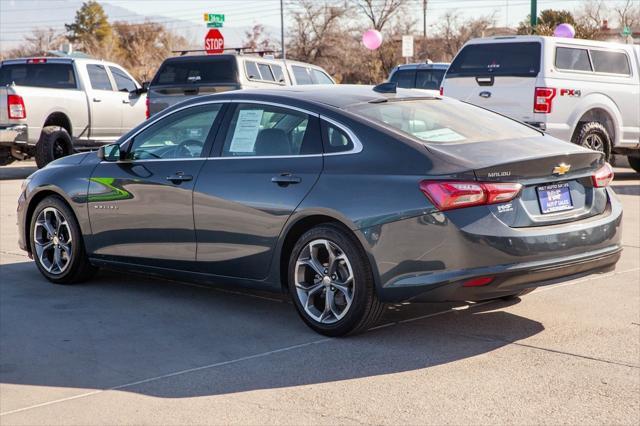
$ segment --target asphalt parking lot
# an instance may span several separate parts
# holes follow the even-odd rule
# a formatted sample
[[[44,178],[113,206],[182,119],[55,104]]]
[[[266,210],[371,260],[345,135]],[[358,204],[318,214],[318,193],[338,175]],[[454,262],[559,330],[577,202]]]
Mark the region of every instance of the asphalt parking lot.
[[[635,424],[640,418],[640,177],[630,169],[618,168],[614,187],[624,204],[624,253],[615,271],[541,288],[515,302],[488,302],[471,305],[420,304],[391,306],[378,327],[362,335],[344,339],[323,338],[306,328],[286,299],[271,295],[237,292],[145,278],[105,271],[90,283],[73,286],[55,286],[45,281],[25,254],[18,249],[15,209],[21,178],[35,169],[28,162],[0,168],[0,424],[272,424],[459,424],[463,423],[586,424]]]

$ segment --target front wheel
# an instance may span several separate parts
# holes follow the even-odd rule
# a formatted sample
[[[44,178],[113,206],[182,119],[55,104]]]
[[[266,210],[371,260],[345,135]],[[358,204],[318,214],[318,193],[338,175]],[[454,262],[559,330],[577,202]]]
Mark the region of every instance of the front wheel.
[[[31,220],[30,229],[30,244],[35,262],[42,275],[50,281],[57,284],[70,284],[83,281],[91,277],[98,270],[90,264],[84,248],[83,240],[79,225],[70,207],[60,198],[56,196],[48,196],[37,205]]]
[[[314,227],[301,236],[290,255],[288,271],[288,286],[298,312],[305,323],[318,333],[329,336],[340,336],[362,332],[374,325],[382,313],[385,306],[377,299],[371,267],[364,251],[355,237],[342,227],[330,224]]]

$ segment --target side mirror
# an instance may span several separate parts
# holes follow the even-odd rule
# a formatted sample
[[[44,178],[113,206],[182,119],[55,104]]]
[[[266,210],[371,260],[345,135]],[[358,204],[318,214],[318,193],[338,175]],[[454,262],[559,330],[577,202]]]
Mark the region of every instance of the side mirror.
[[[97,155],[101,161],[106,161],[113,162],[121,160],[121,153],[119,144],[110,144],[99,147]]]
[[[142,83],[142,87],[141,88],[137,88],[129,93],[131,94],[129,95],[139,96],[143,94],[148,92],[150,83],[148,81]]]

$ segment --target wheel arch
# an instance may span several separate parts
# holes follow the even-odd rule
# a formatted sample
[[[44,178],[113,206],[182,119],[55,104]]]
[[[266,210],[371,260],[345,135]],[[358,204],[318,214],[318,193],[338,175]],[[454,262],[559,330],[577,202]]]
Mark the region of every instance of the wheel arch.
[[[572,124],[571,140],[573,141],[580,130],[582,123],[593,121],[601,123],[606,129],[611,139],[612,147],[618,144],[622,131],[621,127],[622,119],[620,112],[614,102],[607,96],[600,94],[594,94],[586,97],[580,102],[579,106],[575,109],[570,121]]]
[[[50,126],[58,126],[64,128],[68,132],[71,137],[73,137],[73,130],[71,121],[68,116],[68,115],[62,112],[54,112],[49,114],[44,123],[43,128]]]
[[[297,241],[305,232],[314,227],[323,224],[334,224],[340,226],[346,232],[354,236],[358,241],[370,263],[377,289],[379,281],[378,271],[375,262],[362,237],[356,230],[355,226],[349,220],[334,212],[320,211],[313,211],[302,214],[298,214],[294,217],[290,218],[286,226],[281,235],[276,251],[277,255],[273,265],[273,273],[280,288],[283,293],[288,292],[287,279],[288,274],[287,272],[289,257]]]
[[[51,187],[49,187],[35,193],[31,196],[25,213],[24,226],[24,233],[23,237],[29,253],[32,253],[30,233],[31,223],[33,215],[38,204],[44,199],[50,196],[56,196],[62,200],[71,210],[77,223],[80,223],[75,210],[65,195],[60,191]]]

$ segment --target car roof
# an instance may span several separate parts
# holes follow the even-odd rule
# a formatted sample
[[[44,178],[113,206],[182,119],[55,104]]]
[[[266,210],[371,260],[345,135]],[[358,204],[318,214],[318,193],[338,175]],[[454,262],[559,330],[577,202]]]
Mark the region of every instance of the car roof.
[[[634,45],[612,42],[582,39],[546,36],[526,35],[517,35],[503,36],[505,35],[482,38],[477,38],[469,40],[466,45],[474,44],[526,42],[539,42],[543,44],[547,43],[554,44],[584,46],[625,49],[632,49]]]
[[[226,59],[233,58],[237,58],[238,61],[255,61],[274,64],[283,65],[285,61],[281,58],[273,58],[250,54],[246,55],[231,54],[227,53],[227,54],[212,55],[200,54],[194,54],[173,56],[165,59],[165,62],[171,62],[183,60],[193,61],[202,60],[214,60],[222,58]],[[289,60],[287,58],[286,63],[292,65],[298,65],[323,70],[322,67],[312,64],[299,61]]]
[[[242,99],[269,98],[283,102],[292,101],[302,101],[308,103],[324,105],[342,109],[355,104],[414,98],[439,97],[438,91],[398,88],[396,93],[380,93],[373,90],[374,86],[358,85],[326,84],[328,85],[309,85],[287,86],[270,89],[249,89],[225,92],[219,95],[208,95],[207,97],[215,99],[221,96],[231,99],[237,98]],[[201,103],[206,97],[202,96],[197,98]]]
[[[403,70],[424,69],[440,69],[447,70],[451,63],[440,62],[435,63],[418,63],[402,64],[397,66],[395,70]]]

